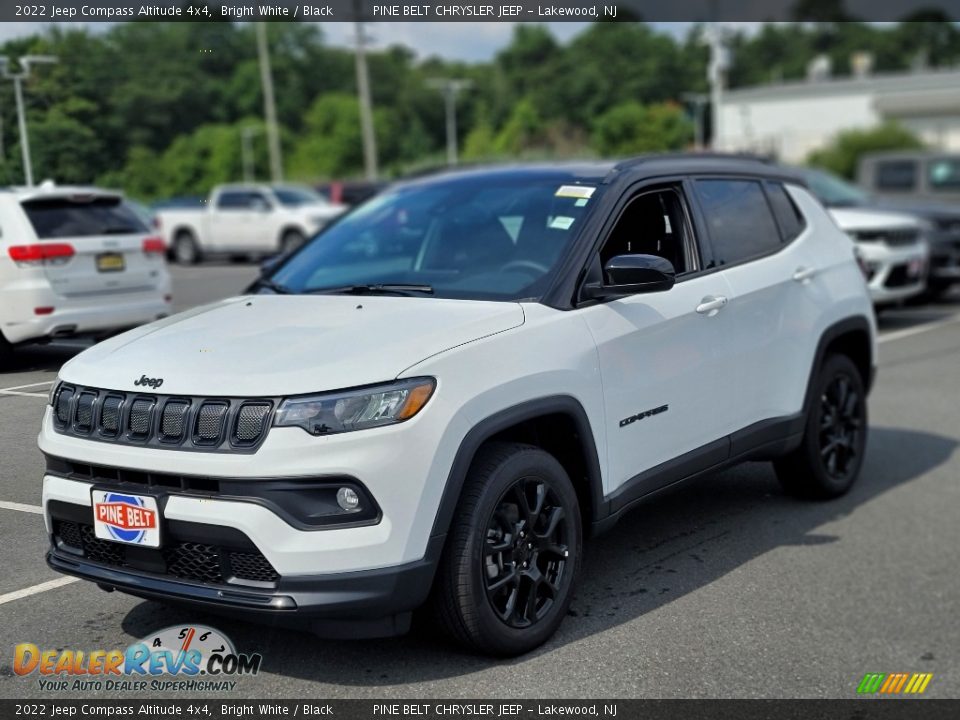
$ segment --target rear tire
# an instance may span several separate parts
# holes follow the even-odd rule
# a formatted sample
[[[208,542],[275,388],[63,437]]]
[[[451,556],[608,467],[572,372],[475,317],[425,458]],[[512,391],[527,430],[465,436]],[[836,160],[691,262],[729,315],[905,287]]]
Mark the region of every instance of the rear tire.
[[[565,470],[555,458],[537,447],[516,443],[492,443],[479,450],[467,478],[439,568],[432,604],[443,629],[455,640],[470,649],[497,656],[515,656],[536,648],[552,636],[567,613],[580,563],[582,544],[581,520],[576,492]]]
[[[288,230],[281,236],[280,247],[280,254],[285,255],[290,254],[302,247],[306,242],[306,237],[300,231],[294,230]]]
[[[5,371],[11,367],[14,355],[14,351],[12,346],[0,331],[0,371]]]
[[[815,396],[807,415],[803,439],[798,449],[774,463],[776,474],[785,491],[794,496],[811,499],[831,499],[845,494],[857,479],[863,462],[868,432],[866,394],[863,380],[857,367],[847,355],[830,355],[825,360],[815,380]]]
[[[193,265],[199,263],[202,258],[202,254],[198,245],[192,233],[186,231],[182,231],[176,234],[173,244],[172,252],[175,261],[181,265]]]

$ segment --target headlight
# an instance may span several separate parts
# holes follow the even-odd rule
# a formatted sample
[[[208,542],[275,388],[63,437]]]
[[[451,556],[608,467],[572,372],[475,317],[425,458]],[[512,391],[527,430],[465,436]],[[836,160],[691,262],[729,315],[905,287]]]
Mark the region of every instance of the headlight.
[[[382,385],[314,395],[288,398],[281,402],[274,419],[274,427],[300,427],[314,435],[325,435],[377,427],[402,422],[416,415],[425,405],[433,394],[436,384],[434,378],[415,378]]]
[[[48,405],[53,406],[56,395],[61,383],[60,383],[59,376],[52,384],[50,390],[48,394]]]

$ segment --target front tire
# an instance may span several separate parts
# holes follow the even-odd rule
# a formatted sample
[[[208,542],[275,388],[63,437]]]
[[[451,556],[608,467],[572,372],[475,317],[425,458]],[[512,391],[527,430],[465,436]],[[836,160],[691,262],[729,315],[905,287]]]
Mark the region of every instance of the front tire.
[[[441,562],[434,591],[434,606],[443,629],[454,639],[470,649],[497,656],[515,656],[536,648],[552,636],[568,611],[580,563],[582,546],[581,518],[576,492],[565,470],[554,457],[537,447],[516,443],[493,443],[481,448],[469,472]]]
[[[868,433],[866,395],[863,379],[857,367],[850,358],[844,355],[830,355],[825,361],[816,379],[816,393],[814,401],[808,411],[803,439],[798,449],[774,463],[777,476],[785,490],[794,496],[811,499],[832,499],[847,493],[858,477],[863,461]]]

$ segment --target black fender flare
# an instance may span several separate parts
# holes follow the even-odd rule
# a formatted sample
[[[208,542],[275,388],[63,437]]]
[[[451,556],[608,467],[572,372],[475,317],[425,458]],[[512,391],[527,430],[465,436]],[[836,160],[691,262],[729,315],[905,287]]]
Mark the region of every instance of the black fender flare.
[[[807,387],[804,398],[803,410],[804,416],[809,412],[815,399],[814,394],[816,375],[825,360],[827,349],[837,338],[852,332],[863,332],[870,343],[871,327],[869,322],[865,316],[852,316],[830,325],[822,334],[818,343],[807,381]],[[872,345],[868,345],[869,359],[869,369],[868,376],[863,378],[865,387],[868,393],[872,386],[875,375],[876,365],[876,360],[873,356],[873,350]]]
[[[475,456],[482,444],[498,433],[521,422],[547,415],[564,414],[572,419],[583,446],[592,510],[595,521],[598,513],[603,513],[606,506],[604,495],[598,455],[591,426],[586,412],[580,402],[572,396],[556,395],[526,401],[497,412],[474,425],[467,433],[461,442],[448,475],[435,518],[431,536],[444,536],[449,531],[467,474]]]

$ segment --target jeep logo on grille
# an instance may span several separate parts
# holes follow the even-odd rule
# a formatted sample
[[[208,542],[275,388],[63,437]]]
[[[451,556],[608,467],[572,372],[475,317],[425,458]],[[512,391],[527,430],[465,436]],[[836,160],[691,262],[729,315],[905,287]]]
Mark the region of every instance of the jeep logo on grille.
[[[140,379],[135,381],[133,385],[140,386],[148,386],[154,389],[158,389],[164,382],[162,378],[149,378],[143,374]]]

